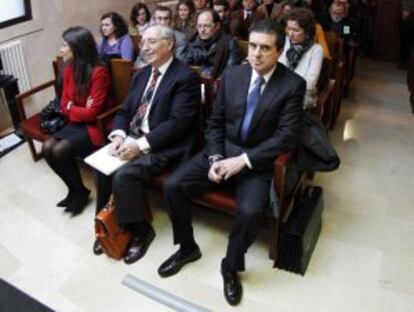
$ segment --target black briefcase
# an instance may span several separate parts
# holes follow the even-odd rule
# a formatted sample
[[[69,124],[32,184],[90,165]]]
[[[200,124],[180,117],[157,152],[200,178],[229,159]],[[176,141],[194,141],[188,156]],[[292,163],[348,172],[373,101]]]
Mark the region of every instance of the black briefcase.
[[[288,221],[281,229],[279,244],[278,256],[274,266],[285,270],[303,275],[306,271],[308,265],[319,236],[321,229],[321,217],[323,210],[323,195],[322,188],[318,187],[307,187],[304,192],[297,196],[293,212]]]

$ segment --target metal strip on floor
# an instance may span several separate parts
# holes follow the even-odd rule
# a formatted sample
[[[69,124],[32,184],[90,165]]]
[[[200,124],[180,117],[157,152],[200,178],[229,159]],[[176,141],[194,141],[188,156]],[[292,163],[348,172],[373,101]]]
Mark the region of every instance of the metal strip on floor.
[[[183,299],[161,289],[141,280],[138,278],[130,274],[127,274],[122,281],[123,284],[132,289],[152,299],[173,309],[177,311],[188,312],[212,312],[212,311]]]

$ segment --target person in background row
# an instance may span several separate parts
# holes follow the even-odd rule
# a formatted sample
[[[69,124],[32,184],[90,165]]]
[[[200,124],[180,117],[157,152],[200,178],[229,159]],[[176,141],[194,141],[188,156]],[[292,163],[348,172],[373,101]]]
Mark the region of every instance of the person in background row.
[[[206,0],[193,0],[193,3],[197,14],[207,8],[208,8],[208,1]]]
[[[173,28],[175,39],[174,41],[175,57],[184,62],[186,62],[187,56],[188,41],[184,33]],[[163,6],[158,6],[155,10],[153,16],[154,22],[156,25],[160,25],[172,28],[173,24],[173,18],[172,11],[169,7]],[[137,68],[141,68],[145,67],[148,63],[145,58],[145,54],[140,53],[135,61],[135,65]]]
[[[303,109],[311,109],[316,105],[317,89],[316,89],[318,80],[322,66],[323,60],[323,51],[321,46],[314,41],[315,33],[315,18],[313,14],[309,9],[301,8],[295,8],[287,13],[284,17],[284,23],[286,27],[287,40],[286,40],[282,55],[280,57],[279,62],[283,64],[306,80],[306,92],[303,105]]]
[[[353,41],[358,33],[358,27],[355,19],[350,17],[348,13],[349,6],[347,1],[340,0],[336,0],[329,6],[328,12],[329,13],[319,18],[320,23],[325,31],[331,31],[335,32],[338,36],[342,38],[347,42]]]
[[[257,11],[261,13],[265,18],[277,18],[279,14],[280,6],[280,4],[275,2],[274,0],[264,0],[261,5],[258,6]]]
[[[221,21],[221,28],[224,32],[229,34],[231,33],[231,29],[230,27],[231,23],[230,18],[230,14],[229,5],[227,0],[213,0],[213,8],[217,13],[220,17]]]
[[[147,28],[149,27],[151,18],[151,14],[146,4],[144,3],[138,2],[132,7],[130,15],[130,23],[133,29],[132,29],[130,33],[133,34],[137,34],[142,35]]]
[[[400,29],[400,53],[399,68],[403,69],[407,69],[408,62],[409,60],[411,47],[414,42],[414,0],[401,0],[400,21],[399,27]]]
[[[105,110],[115,105],[110,96],[111,82],[108,70],[99,63],[95,40],[89,30],[78,26],[67,29],[63,34],[63,42],[60,53],[64,61],[68,63],[64,70],[63,77],[63,88],[61,100],[62,114],[67,118],[68,122],[63,128],[53,134],[43,143],[42,153],[47,163],[68,187],[68,195],[56,205],[60,207],[66,207],[65,211],[75,215],[81,212],[86,205],[90,192],[83,184],[76,160],[77,157],[85,157],[91,153],[105,141],[101,135],[97,123],[97,116]]]
[[[310,10],[311,9],[310,5],[308,1],[296,0],[285,0],[280,4],[280,8],[278,20],[283,23],[283,18],[287,13],[288,12],[295,8],[305,8]],[[315,24],[315,41],[321,45],[323,49],[325,59],[326,58],[331,59],[331,57],[329,49],[322,26],[317,22]]]
[[[212,9],[207,9],[198,14],[197,20],[198,35],[190,42],[187,57],[188,64],[201,67],[201,75],[205,77],[215,79],[220,76],[225,69],[235,65],[241,64],[242,56],[237,40],[233,37],[221,31],[220,24],[220,16]]]
[[[252,26],[249,37],[248,64],[229,68],[222,75],[220,88],[213,110],[207,123],[205,148],[196,156],[172,173],[164,183],[164,194],[173,228],[174,244],[179,244],[178,250],[160,265],[158,272],[164,278],[177,274],[185,264],[198,260],[201,256],[200,249],[194,238],[192,223],[192,204],[190,198],[195,198],[210,190],[223,189],[234,190],[237,204],[234,221],[228,241],[227,251],[221,263],[224,297],[230,305],[236,305],[241,301],[243,292],[238,272],[245,270],[245,254],[255,239],[261,227],[263,214],[269,203],[269,194],[273,173],[273,162],[279,154],[294,149],[298,144],[301,131],[301,109],[306,85],[302,78],[277,61],[284,46],[285,31],[276,21],[267,19],[257,22]]]
[[[228,0],[229,6],[229,11],[231,12],[239,10],[243,8],[242,3],[241,5],[241,0]]]
[[[120,110],[115,117],[113,124],[113,129],[109,136],[111,141],[110,152],[113,156],[130,161],[114,173],[112,177],[112,186],[109,178],[100,173],[96,179],[98,195],[102,198],[108,198],[112,190],[115,205],[116,219],[119,225],[132,231],[134,238],[124,257],[124,262],[128,264],[134,263],[144,256],[155,235],[154,229],[145,217],[148,207],[146,186],[148,182],[168,168],[172,169],[181,163],[187,161],[194,151],[198,122],[199,105],[201,98],[199,77],[190,67],[174,57],[174,44],[175,36],[173,30],[167,26],[159,24],[150,26],[143,35],[141,42],[142,46],[141,53],[144,53],[149,65],[144,68],[133,77],[129,93]],[[96,240],[93,250],[96,255],[103,253],[100,245]],[[134,139],[130,141],[125,140],[127,134]]]
[[[102,36],[101,40],[98,45],[98,53],[101,58],[105,58],[118,57],[127,60],[132,60],[134,55],[134,46],[128,32],[128,28],[127,24],[121,15],[115,12],[110,12],[103,15],[100,20],[100,31]]]
[[[255,0],[243,0],[242,3],[243,8],[239,10],[235,11],[231,14],[231,30],[232,34],[242,40],[248,40],[249,29],[252,24],[260,20],[264,19],[264,15],[256,10],[256,4]]]
[[[192,0],[180,0],[177,4],[173,22],[174,28],[175,29],[185,34],[189,42],[197,32],[196,23],[195,8]]]

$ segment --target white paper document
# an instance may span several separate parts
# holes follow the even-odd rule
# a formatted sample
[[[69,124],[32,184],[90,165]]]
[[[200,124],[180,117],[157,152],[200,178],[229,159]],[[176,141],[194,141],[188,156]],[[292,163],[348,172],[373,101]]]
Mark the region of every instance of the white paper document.
[[[110,175],[126,163],[129,162],[126,160],[122,160],[118,157],[110,155],[108,151],[111,142],[84,159],[85,162],[89,165],[108,176]],[[131,142],[136,140],[131,137],[126,137],[125,143]]]
[[[0,152],[2,152],[11,147],[21,142],[22,140],[20,137],[13,133],[12,133],[0,139]]]

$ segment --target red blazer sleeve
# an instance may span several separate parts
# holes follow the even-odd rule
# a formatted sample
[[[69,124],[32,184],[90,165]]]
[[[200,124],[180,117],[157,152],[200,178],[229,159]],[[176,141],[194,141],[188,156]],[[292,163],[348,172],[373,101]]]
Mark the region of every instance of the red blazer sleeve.
[[[71,66],[67,66],[64,68],[63,79],[63,86],[61,98],[61,106],[62,114],[67,117],[69,112],[67,109],[67,106],[68,102],[73,101],[72,95],[73,93],[73,70]]]
[[[89,96],[93,101],[92,105],[90,107],[86,107],[86,100],[82,103],[75,103],[69,111],[68,115],[70,122],[95,122],[97,117],[103,110],[106,102],[108,98],[111,87],[110,75],[107,69],[103,67],[99,66],[94,69],[91,79],[92,79],[91,84]],[[62,104],[65,102],[62,100]]]

